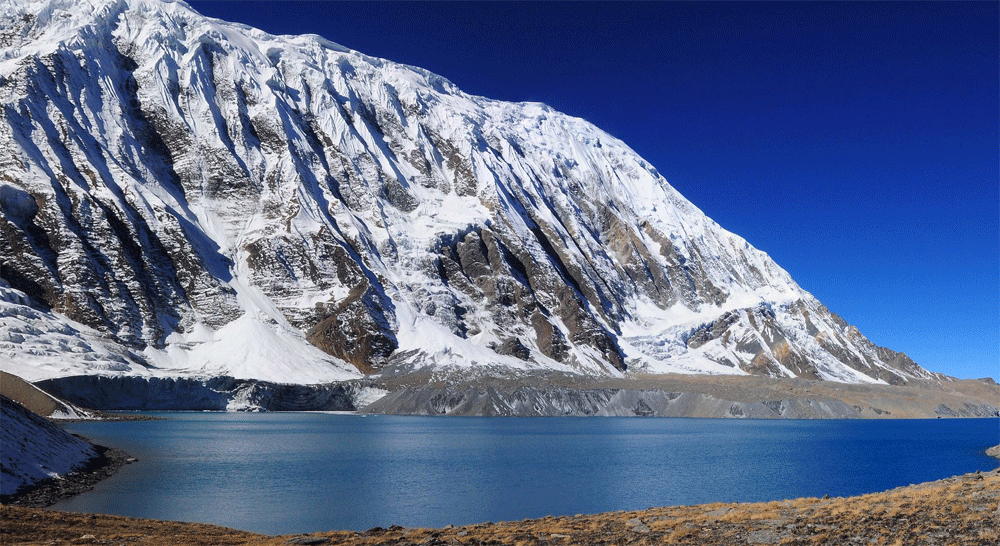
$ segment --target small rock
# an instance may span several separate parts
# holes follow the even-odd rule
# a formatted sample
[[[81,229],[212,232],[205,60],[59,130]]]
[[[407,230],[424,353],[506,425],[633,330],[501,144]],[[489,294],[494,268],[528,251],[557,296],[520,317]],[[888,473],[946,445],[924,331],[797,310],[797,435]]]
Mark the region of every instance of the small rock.
[[[96,540],[96,536],[91,534],[87,534],[80,537],[80,540]]]
[[[463,530],[459,532],[458,531],[457,536],[462,537],[464,537],[468,535],[468,531],[464,530]]]
[[[651,529],[638,518],[633,518],[626,521],[626,526],[632,531],[640,533],[649,533]]]
[[[554,533],[550,535],[550,538],[557,539],[565,538],[569,538],[569,535]]]
[[[446,530],[454,529],[454,525],[450,524],[445,526],[442,528]]]
[[[777,544],[779,539],[772,530],[758,530],[750,533],[747,537],[747,542],[750,544]]]

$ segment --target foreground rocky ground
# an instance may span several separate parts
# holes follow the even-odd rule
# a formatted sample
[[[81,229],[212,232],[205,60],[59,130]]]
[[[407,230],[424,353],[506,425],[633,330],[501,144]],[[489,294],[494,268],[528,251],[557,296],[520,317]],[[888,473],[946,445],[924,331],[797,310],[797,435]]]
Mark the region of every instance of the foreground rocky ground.
[[[815,498],[748,504],[716,504],[659,508],[635,512],[620,512],[431,529],[377,528],[363,533],[337,532],[271,537],[207,525],[132,519],[114,516],[78,514],[8,506],[0,507],[3,523],[0,533],[0,545],[114,544],[187,545],[239,545],[326,544],[360,546],[380,544],[434,546],[494,545],[498,546],[569,545],[642,545],[665,544],[700,545],[769,544],[796,545],[968,545],[983,546],[1000,544],[1000,469],[989,472],[969,474],[862,496],[845,498]]]

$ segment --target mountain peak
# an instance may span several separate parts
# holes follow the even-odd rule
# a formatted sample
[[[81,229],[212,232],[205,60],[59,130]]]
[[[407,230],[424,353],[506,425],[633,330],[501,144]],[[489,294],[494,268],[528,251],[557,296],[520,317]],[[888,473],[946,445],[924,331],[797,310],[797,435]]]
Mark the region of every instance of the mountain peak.
[[[834,316],[765,254],[709,219],[628,146],[591,124],[537,103],[509,103],[468,95],[429,71],[362,55],[316,36],[273,36],[256,29],[201,17],[186,4],[147,0],[88,4],[51,2],[29,5],[39,16],[8,28],[0,68],[6,124],[0,127],[3,216],[0,227],[6,299],[8,332],[35,323],[64,332],[44,348],[11,341],[9,351],[32,378],[96,373],[199,377],[224,375],[292,383],[326,382],[351,377],[426,369],[468,374],[556,372],[614,377],[636,373],[712,373],[790,376],[851,382],[901,382],[930,375],[907,358],[874,345]],[[121,359],[110,367],[82,361],[59,367],[60,348],[87,337]]]

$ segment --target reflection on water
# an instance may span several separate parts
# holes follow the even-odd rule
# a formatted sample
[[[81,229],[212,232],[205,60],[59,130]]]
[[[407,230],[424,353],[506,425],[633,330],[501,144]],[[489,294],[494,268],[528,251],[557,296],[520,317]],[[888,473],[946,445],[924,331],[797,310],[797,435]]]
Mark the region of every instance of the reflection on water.
[[[170,413],[171,420],[71,424],[67,428],[98,443],[118,447],[141,459],[91,491],[53,506],[57,509],[209,523],[273,534],[398,525],[426,527],[708,502],[755,501],[825,495],[852,495],[996,467],[996,461],[981,452],[997,442],[998,419],[968,420],[815,421],[758,421],[643,418],[439,418],[337,415],[308,413]]]

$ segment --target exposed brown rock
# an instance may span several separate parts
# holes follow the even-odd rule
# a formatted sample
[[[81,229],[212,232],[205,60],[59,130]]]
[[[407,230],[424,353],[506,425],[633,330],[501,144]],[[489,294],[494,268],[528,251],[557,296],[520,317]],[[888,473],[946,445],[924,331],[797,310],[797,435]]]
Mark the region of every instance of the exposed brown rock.
[[[334,305],[317,305],[317,313],[319,320],[308,332],[307,338],[309,342],[326,352],[352,364],[365,373],[371,373],[377,370],[397,347],[395,338],[381,314],[374,294],[367,281],[363,281],[352,289],[346,298]]]

